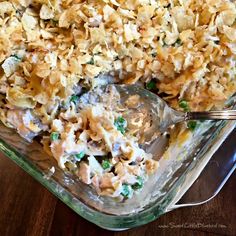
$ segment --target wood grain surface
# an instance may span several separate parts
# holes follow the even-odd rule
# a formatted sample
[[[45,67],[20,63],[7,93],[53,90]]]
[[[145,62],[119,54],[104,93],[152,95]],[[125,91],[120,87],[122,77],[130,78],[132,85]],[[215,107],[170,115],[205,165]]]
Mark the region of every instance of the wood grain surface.
[[[234,173],[218,195],[209,202],[204,205],[180,209],[168,213],[153,222],[141,227],[121,232],[113,232],[102,229],[92,224],[80,217],[54,196],[36,181],[6,157],[0,153],[0,236],[21,236],[26,235],[39,236],[54,235],[58,236],[63,235],[67,236],[74,235],[89,235],[104,236],[109,235],[120,236],[167,235],[184,236],[195,235],[199,236],[204,235],[236,235],[236,174]],[[235,145],[236,131],[232,140],[232,145]]]

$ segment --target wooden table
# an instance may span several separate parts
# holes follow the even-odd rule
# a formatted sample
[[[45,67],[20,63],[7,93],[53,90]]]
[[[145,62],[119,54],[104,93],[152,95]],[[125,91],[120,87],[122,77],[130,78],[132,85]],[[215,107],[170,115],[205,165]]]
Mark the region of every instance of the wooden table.
[[[236,235],[236,174],[234,173],[221,192],[211,201],[201,206],[179,209],[168,213],[161,217],[157,220],[145,226],[122,232],[112,232],[104,230],[86,221],[75,213],[22,170],[6,157],[0,154],[0,236],[19,236],[28,235],[39,236],[54,235],[58,236],[63,235],[67,236],[74,235],[94,235],[99,236],[114,235],[118,236],[133,235],[137,236],[150,235],[173,235],[177,236],[202,235]],[[232,140],[230,145],[235,145],[236,131]]]

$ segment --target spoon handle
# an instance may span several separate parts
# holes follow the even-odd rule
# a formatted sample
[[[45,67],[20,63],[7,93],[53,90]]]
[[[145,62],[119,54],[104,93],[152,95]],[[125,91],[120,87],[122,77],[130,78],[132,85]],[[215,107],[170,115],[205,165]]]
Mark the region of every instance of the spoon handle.
[[[199,112],[188,112],[186,113],[185,120],[236,120],[236,110],[226,110],[222,111],[217,111]]]

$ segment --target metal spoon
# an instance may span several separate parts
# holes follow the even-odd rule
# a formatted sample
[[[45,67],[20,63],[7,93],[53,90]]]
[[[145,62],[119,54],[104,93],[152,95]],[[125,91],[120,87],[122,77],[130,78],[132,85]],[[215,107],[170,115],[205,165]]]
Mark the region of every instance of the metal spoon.
[[[125,114],[126,118],[129,122],[130,119],[134,119],[141,113],[143,116],[143,124],[141,125],[140,132],[144,134],[143,137],[145,142],[151,141],[156,136],[160,133],[165,132],[171,126],[183,121],[192,120],[236,120],[236,110],[213,111],[201,112],[185,112],[177,111],[168,106],[165,101],[155,94],[139,86],[135,85],[111,85],[115,87],[118,92],[119,92],[122,104],[128,108]],[[127,101],[132,100],[137,100],[136,106],[131,102],[132,106],[128,105]],[[148,121],[150,125],[146,125]]]

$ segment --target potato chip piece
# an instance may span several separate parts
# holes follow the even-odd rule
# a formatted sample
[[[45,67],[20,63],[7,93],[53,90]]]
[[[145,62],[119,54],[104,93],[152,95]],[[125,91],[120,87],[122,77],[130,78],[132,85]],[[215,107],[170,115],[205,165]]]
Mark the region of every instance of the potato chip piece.
[[[89,28],[90,35],[91,39],[91,42],[95,44],[97,43],[101,44],[105,44],[106,40],[106,34],[105,30],[104,25],[102,22],[98,28]]]
[[[14,87],[12,88],[8,88],[6,97],[9,102],[13,105],[20,108],[34,108],[36,105],[36,101],[34,101],[33,97],[23,90],[22,88],[18,87]]]
[[[15,56],[13,57],[12,55],[11,57],[7,58],[1,66],[3,69],[6,76],[7,77],[11,76],[17,69],[19,64],[21,60]]]
[[[5,14],[10,14],[16,10],[14,9],[12,4],[11,3],[6,1],[2,1],[1,3],[0,1],[0,16],[3,17],[4,17]]]
[[[139,39],[141,35],[140,34],[137,30],[138,30],[138,29],[137,25],[134,24],[130,22],[128,24],[124,24],[124,33],[125,41],[128,42]]]
[[[38,24],[38,22],[37,18],[33,17],[34,16],[29,15],[26,13],[24,13],[21,19],[22,25],[25,31],[30,31],[35,29]]]
[[[47,5],[43,4],[40,10],[40,18],[44,20],[46,20],[53,19],[54,15],[54,13],[52,9]]]
[[[99,75],[102,70],[102,68],[94,65],[89,65],[89,64],[85,66],[84,71],[84,72],[86,75],[87,76],[90,78],[93,78]]]

